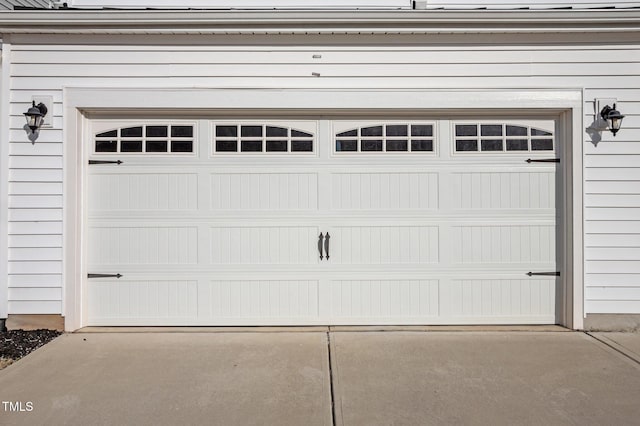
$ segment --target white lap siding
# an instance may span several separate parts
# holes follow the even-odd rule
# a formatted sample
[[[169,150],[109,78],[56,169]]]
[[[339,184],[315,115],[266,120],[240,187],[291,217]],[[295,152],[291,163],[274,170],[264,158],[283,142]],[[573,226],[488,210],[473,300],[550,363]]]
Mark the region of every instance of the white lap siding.
[[[63,194],[62,187],[63,159],[62,154],[63,146],[61,89],[36,94],[31,91],[15,91],[13,71],[10,67],[10,107],[8,191],[8,314],[62,314],[62,237],[63,233],[62,214]],[[30,105],[31,96],[41,94],[53,96],[54,102],[48,113],[52,121],[52,128],[43,130],[35,143],[31,142],[25,129],[24,113]]]
[[[518,0],[418,0],[418,3],[426,3],[426,6],[417,6],[417,8],[438,9],[442,8],[453,9],[472,9],[477,8],[500,9],[528,8],[533,9],[568,8],[578,9],[585,8],[608,7],[636,7],[640,6],[640,2],[629,0],[608,1],[596,0],[530,0],[526,1]],[[78,3],[85,1],[90,0],[80,0]]]
[[[585,148],[585,256],[586,286],[585,293],[587,313],[640,313],[640,87],[636,86],[621,90],[610,90],[596,89],[587,91],[586,100],[611,96],[619,98],[617,108],[625,113],[623,128],[614,138],[610,132],[603,133],[603,140],[595,146],[586,137]],[[584,111],[592,111],[593,107],[590,101]],[[591,117],[587,116],[585,120],[586,125],[591,124]]]
[[[584,128],[593,122],[593,98],[618,98],[618,110],[626,115],[622,129],[615,138],[608,132],[603,132],[603,139],[596,147],[584,132],[585,171],[585,300],[587,313],[640,313],[640,44],[631,42],[617,45],[579,40],[573,45],[561,45],[536,35],[536,42],[526,42],[525,36],[510,36],[509,44],[495,37],[475,45],[461,45],[459,36],[431,36],[430,41],[439,43],[427,46],[419,36],[389,45],[322,45],[322,39],[315,39],[312,47],[301,44],[264,45],[265,38],[234,38],[225,46],[222,35],[215,38],[217,45],[206,45],[206,38],[155,38],[155,45],[136,45],[134,36],[122,37],[123,45],[113,44],[114,38],[58,36],[16,36],[12,37],[11,72],[9,191],[9,313],[62,313],[62,195],[63,141],[62,116],[63,86],[120,87],[308,88],[420,88],[475,89],[508,88],[547,89],[584,88]],[[32,95],[53,97],[52,128],[43,130],[35,144],[30,143],[24,130],[24,113],[29,106]]]

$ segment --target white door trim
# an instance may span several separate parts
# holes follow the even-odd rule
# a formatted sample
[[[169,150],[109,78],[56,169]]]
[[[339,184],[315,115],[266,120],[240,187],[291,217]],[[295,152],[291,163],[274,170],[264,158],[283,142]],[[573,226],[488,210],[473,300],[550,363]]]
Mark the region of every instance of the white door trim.
[[[121,117],[131,114],[158,115],[201,114],[201,111],[250,114],[269,114],[292,112],[299,116],[310,115],[373,114],[377,112],[447,114],[495,114],[499,112],[515,115],[556,114],[559,118],[558,135],[564,135],[563,151],[560,155],[563,160],[562,186],[564,195],[558,208],[562,209],[560,240],[560,247],[565,255],[563,260],[564,282],[562,298],[563,302],[559,317],[561,324],[574,329],[582,329],[584,316],[583,285],[584,264],[583,247],[583,152],[580,129],[582,125],[583,95],[581,89],[563,90],[524,89],[520,90],[306,90],[174,88],[110,88],[66,87],[64,91],[65,148],[64,237],[64,294],[63,311],[65,318],[65,329],[72,331],[87,325],[86,298],[86,249],[85,245],[87,172],[89,148],[85,142],[89,118],[116,116]]]

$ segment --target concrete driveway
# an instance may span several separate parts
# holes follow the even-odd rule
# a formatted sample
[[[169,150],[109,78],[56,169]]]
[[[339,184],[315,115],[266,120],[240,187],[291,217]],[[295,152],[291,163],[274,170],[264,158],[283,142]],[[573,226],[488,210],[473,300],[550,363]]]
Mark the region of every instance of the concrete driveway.
[[[577,332],[455,331],[391,331],[382,332],[315,329],[293,331],[281,328],[275,332],[237,331],[77,333],[63,336],[0,372],[0,424],[139,425],[448,425],[452,424],[469,425],[633,425],[640,419],[640,334],[604,333],[589,335]]]

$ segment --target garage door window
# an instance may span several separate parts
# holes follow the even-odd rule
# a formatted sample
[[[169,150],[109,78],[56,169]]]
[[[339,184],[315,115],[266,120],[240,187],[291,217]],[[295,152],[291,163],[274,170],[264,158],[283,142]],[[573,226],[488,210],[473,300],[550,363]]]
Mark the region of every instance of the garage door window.
[[[314,135],[309,132],[289,127],[261,124],[243,124],[225,123],[214,125],[213,152],[221,154],[230,154],[237,153],[241,154],[272,153],[314,153]]]
[[[553,134],[548,131],[528,126],[522,126],[507,124],[494,124],[462,123],[460,124],[455,124],[455,151],[464,153],[475,152],[520,152],[543,151],[554,151]]]
[[[421,153],[434,151],[434,137],[433,124],[382,124],[351,129],[339,132],[335,136],[335,152],[340,153],[359,152],[364,153],[387,152],[414,152]]]
[[[163,125],[149,124],[112,129],[95,135],[95,153],[124,153],[139,154],[194,153],[194,125]]]

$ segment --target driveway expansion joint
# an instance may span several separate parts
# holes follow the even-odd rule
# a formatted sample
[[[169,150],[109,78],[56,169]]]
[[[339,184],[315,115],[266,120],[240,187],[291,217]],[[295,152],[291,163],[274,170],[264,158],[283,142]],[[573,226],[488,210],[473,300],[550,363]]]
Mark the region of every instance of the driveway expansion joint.
[[[334,395],[334,389],[333,370],[332,365],[331,342],[331,338],[330,331],[326,331],[327,338],[328,370],[329,374],[330,390],[330,404],[331,410],[332,426],[336,426],[335,398]]]
[[[617,344],[607,341],[609,339],[604,339],[597,336],[588,331],[584,331],[585,334],[606,346],[616,352],[622,355],[626,358],[630,360],[639,366],[640,366],[640,360],[630,355],[624,350],[620,349]]]

